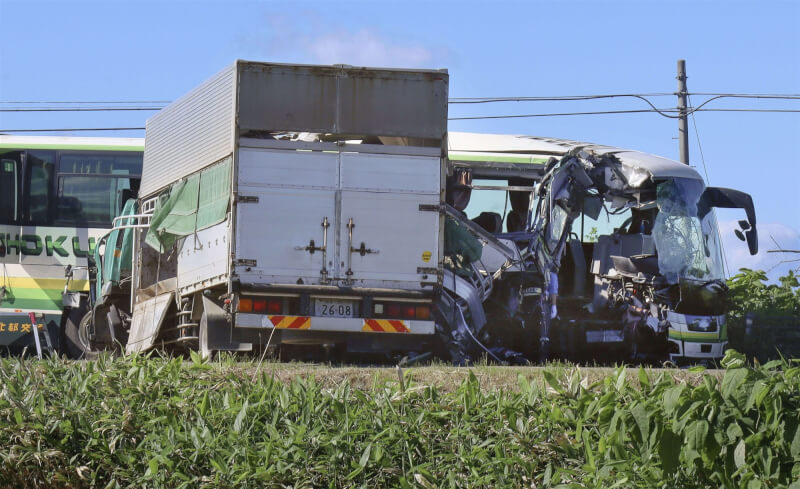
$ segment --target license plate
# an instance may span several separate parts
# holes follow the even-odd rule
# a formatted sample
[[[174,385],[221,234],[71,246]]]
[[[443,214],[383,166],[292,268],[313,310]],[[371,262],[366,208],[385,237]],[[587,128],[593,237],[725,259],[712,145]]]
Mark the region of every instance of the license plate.
[[[331,317],[348,318],[356,316],[357,303],[352,301],[347,301],[325,300],[317,299],[315,302],[315,316],[320,317]]]

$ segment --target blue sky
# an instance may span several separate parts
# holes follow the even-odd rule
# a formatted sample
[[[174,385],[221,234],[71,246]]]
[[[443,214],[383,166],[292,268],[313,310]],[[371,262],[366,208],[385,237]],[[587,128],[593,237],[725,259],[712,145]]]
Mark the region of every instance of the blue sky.
[[[619,93],[673,93],[676,89],[676,60],[686,59],[690,92],[800,94],[800,1],[620,1],[438,2],[338,1],[334,2],[148,1],[59,2],[0,0],[3,41],[0,45],[0,101],[173,100],[237,58],[282,62],[445,68],[450,72],[450,97],[541,96]],[[777,263],[800,256],[765,253],[775,247],[770,235],[784,248],[800,249],[800,158],[796,155],[800,135],[800,113],[699,112],[690,124],[692,164],[715,185],[748,191],[756,201],[762,252],[751,258],[731,233],[738,212],[719,213],[730,268],[742,266],[772,270],[773,277],[800,263]],[[567,138],[625,147],[678,159],[677,122],[653,113],[450,122],[450,130],[526,134]],[[0,129],[75,127],[141,127],[149,113],[5,113],[0,113]],[[616,99],[608,101],[491,104],[484,106],[451,106],[450,116],[646,109],[642,101]],[[757,101],[736,99],[710,102],[710,108],[800,109],[800,101]],[[652,99],[660,107],[675,107],[676,99],[672,95]],[[143,136],[142,131],[112,133],[121,136]],[[695,96],[695,106],[707,97]]]

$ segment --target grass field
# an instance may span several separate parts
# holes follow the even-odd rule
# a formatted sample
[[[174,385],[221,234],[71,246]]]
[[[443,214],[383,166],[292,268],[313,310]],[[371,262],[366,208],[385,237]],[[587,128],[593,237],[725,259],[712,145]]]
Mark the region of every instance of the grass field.
[[[194,356],[191,360],[133,357],[82,362],[0,359],[0,487],[423,487],[583,487],[700,488],[713,487],[800,489],[800,364],[785,360],[754,368],[745,366],[741,357],[730,354],[722,371],[582,368],[561,364],[543,368],[429,366],[396,370],[267,363],[260,367],[230,359],[207,363]]]

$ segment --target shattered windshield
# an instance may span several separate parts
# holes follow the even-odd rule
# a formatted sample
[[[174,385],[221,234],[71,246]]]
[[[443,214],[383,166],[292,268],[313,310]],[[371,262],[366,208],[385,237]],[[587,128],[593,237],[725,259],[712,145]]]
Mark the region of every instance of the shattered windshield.
[[[558,205],[554,205],[552,209],[551,220],[548,227],[547,240],[548,247],[551,252],[555,252],[557,246],[566,225],[567,219],[567,212]]]
[[[658,212],[653,230],[653,235],[658,255],[659,270],[669,283],[676,283],[682,278],[705,280],[724,279],[722,263],[714,213],[707,214],[702,221],[697,217],[697,203],[704,189],[703,182],[699,180],[678,178],[662,182],[657,185],[657,200]]]

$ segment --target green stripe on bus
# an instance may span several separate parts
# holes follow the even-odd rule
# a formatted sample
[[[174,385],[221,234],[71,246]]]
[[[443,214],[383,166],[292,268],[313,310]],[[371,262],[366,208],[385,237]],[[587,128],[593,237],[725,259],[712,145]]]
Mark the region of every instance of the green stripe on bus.
[[[528,156],[502,156],[482,155],[460,154],[449,154],[448,157],[451,161],[479,161],[494,162],[517,163],[524,163],[542,165],[547,163],[548,159]]]
[[[12,288],[7,294],[3,302],[4,303],[11,299],[19,300],[30,299],[42,299],[60,301],[62,295],[63,289],[25,288]]]
[[[682,340],[687,342],[700,343],[704,343],[724,341],[727,339],[719,336],[722,336],[718,333],[685,332],[669,330],[669,339]]]
[[[60,297],[58,300],[44,299],[14,299],[13,302],[7,299],[0,304],[0,310],[12,311],[16,309],[47,310],[58,310],[62,309],[62,303]]]
[[[0,149],[13,149],[22,151],[23,150],[36,149],[59,150],[80,150],[103,151],[117,151],[140,152],[144,151],[144,146],[125,146],[103,145],[85,145],[53,144],[26,144],[22,149],[19,144],[5,143],[0,143]]]

